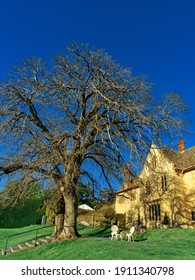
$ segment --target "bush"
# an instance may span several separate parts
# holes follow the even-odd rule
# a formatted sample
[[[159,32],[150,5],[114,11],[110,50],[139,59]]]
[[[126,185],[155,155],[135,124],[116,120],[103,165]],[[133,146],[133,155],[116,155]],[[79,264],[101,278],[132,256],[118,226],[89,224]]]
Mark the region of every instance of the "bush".
[[[99,221],[99,225],[103,227],[110,227],[111,225],[111,220],[105,219],[103,219]]]
[[[101,211],[102,212],[105,219],[110,220],[114,219],[116,215],[115,211],[112,206],[108,205],[104,206],[98,211]]]
[[[10,207],[2,208],[0,210],[0,227],[3,228],[13,228],[27,226],[33,224],[41,223],[42,216],[44,213],[40,209],[42,201],[41,199],[28,199],[21,205],[17,205],[11,208]]]
[[[168,213],[165,213],[164,218],[162,222],[163,225],[169,225],[170,223],[170,219],[168,215],[166,214]]]

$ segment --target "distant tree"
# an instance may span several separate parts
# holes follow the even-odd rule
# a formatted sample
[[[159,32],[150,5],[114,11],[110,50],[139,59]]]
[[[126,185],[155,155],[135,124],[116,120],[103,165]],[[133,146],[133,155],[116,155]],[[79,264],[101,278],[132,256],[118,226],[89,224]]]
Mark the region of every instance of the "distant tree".
[[[36,222],[36,223],[41,222],[41,217],[44,213],[43,204],[44,199],[42,185],[38,183],[32,182],[26,185],[22,181],[18,180],[17,181],[13,181],[6,184],[0,193],[0,227],[19,227],[29,225]]]
[[[123,176],[121,169],[125,162],[124,155],[128,153],[132,154],[138,158],[142,158],[152,141],[162,142],[163,138],[174,137],[184,128],[184,117],[183,112],[185,105],[180,95],[176,93],[170,93],[163,96],[162,100],[155,101],[151,93],[151,84],[141,77],[134,77],[129,69],[121,67],[105,51],[73,44],[68,47],[69,54],[64,53],[54,56],[52,62],[47,65],[41,58],[27,58],[23,64],[16,65],[13,72],[0,83],[0,116],[1,140],[4,150],[0,160],[0,174],[4,175],[20,173],[24,181],[33,178],[44,180],[49,179],[57,189],[56,205],[58,209],[56,219],[57,230],[56,235],[60,238],[69,238],[78,236],[76,224],[77,218],[77,186],[84,176],[94,185],[103,184],[112,188],[113,177],[120,182]],[[131,161],[136,157],[131,157]]]
[[[77,190],[78,204],[89,204],[91,207],[93,204],[94,199],[93,195],[93,192],[90,187],[90,186],[89,182],[88,184],[83,184],[85,183],[78,182],[77,186]]]
[[[3,189],[0,193],[0,201],[1,207],[12,207],[16,205],[20,205],[24,203],[26,200],[31,199],[35,199],[40,198],[41,200],[43,196],[42,193],[42,187],[40,184],[34,183],[32,182],[27,185],[25,184],[21,181],[14,181],[7,183]]]
[[[110,223],[112,219],[116,218],[116,214],[114,208],[109,205],[105,205],[99,210],[102,212],[105,219],[109,220]]]
[[[110,204],[114,203],[115,199],[115,196],[113,190],[106,188],[104,188],[100,190],[99,195],[99,199],[102,203],[106,204]]]

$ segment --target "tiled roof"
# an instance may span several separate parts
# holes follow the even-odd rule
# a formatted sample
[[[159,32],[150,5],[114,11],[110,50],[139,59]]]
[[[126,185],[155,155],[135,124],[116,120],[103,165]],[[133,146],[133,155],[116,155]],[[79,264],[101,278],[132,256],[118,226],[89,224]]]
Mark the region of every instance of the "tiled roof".
[[[174,163],[176,169],[178,169],[185,170],[190,168],[195,167],[195,146],[192,147],[188,149],[184,149],[183,151],[178,151],[176,152],[166,149],[163,150],[164,155],[171,161]]]
[[[195,167],[195,146],[193,147],[192,147],[183,151],[184,152],[178,152],[176,158],[176,163],[175,161],[176,168],[185,169],[192,168],[190,167]]]

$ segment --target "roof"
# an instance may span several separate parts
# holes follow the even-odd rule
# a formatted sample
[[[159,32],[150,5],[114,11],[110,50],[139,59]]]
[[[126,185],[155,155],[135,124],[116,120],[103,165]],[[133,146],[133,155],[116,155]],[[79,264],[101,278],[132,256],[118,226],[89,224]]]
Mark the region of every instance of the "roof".
[[[93,211],[95,210],[86,204],[83,204],[77,207],[80,209],[89,210]]]
[[[188,149],[183,149],[185,150],[175,152],[167,149],[163,149],[163,153],[168,159],[174,163],[175,169],[184,170],[182,171],[187,171],[195,168],[195,146],[192,147]]]
[[[130,191],[139,187],[139,182],[137,180],[137,176],[136,179],[132,180],[128,182],[125,182],[125,184],[126,186],[123,185],[123,187],[114,193],[116,194],[116,195],[124,193]]]
[[[170,162],[174,163],[174,166],[176,170],[184,172],[184,173],[193,170],[195,170],[195,146],[192,147],[188,149],[184,149],[180,151],[174,151],[168,148],[159,148],[163,154]],[[116,194],[121,194],[123,193],[139,187],[140,185],[140,183],[138,179],[136,178],[140,177],[138,175],[129,181],[124,182],[124,184],[122,188],[115,193]],[[158,147],[156,146],[155,146],[156,148]]]

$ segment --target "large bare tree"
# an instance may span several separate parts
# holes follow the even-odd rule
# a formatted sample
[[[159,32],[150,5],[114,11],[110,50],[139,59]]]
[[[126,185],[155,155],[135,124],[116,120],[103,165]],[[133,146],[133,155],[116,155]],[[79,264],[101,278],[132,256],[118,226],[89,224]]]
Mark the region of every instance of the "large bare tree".
[[[0,117],[1,139],[4,150],[0,160],[0,175],[17,174],[25,180],[36,179],[51,181],[57,187],[56,206],[56,214],[57,236],[63,238],[78,237],[76,224],[77,216],[77,184],[81,177],[86,177],[94,183],[100,181],[104,186],[112,187],[113,178],[121,178],[121,169],[125,162],[124,157],[128,152],[132,161],[135,157],[141,157],[151,144],[151,140],[160,141],[165,137],[171,137],[183,129],[182,111],[186,108],[182,98],[176,93],[169,93],[156,102],[153,97],[151,84],[142,77],[134,77],[129,69],[119,66],[105,51],[88,47],[84,45],[71,44],[65,52],[56,56],[47,64],[40,58],[28,58],[21,64],[16,65],[12,73],[1,82],[0,91]]]

